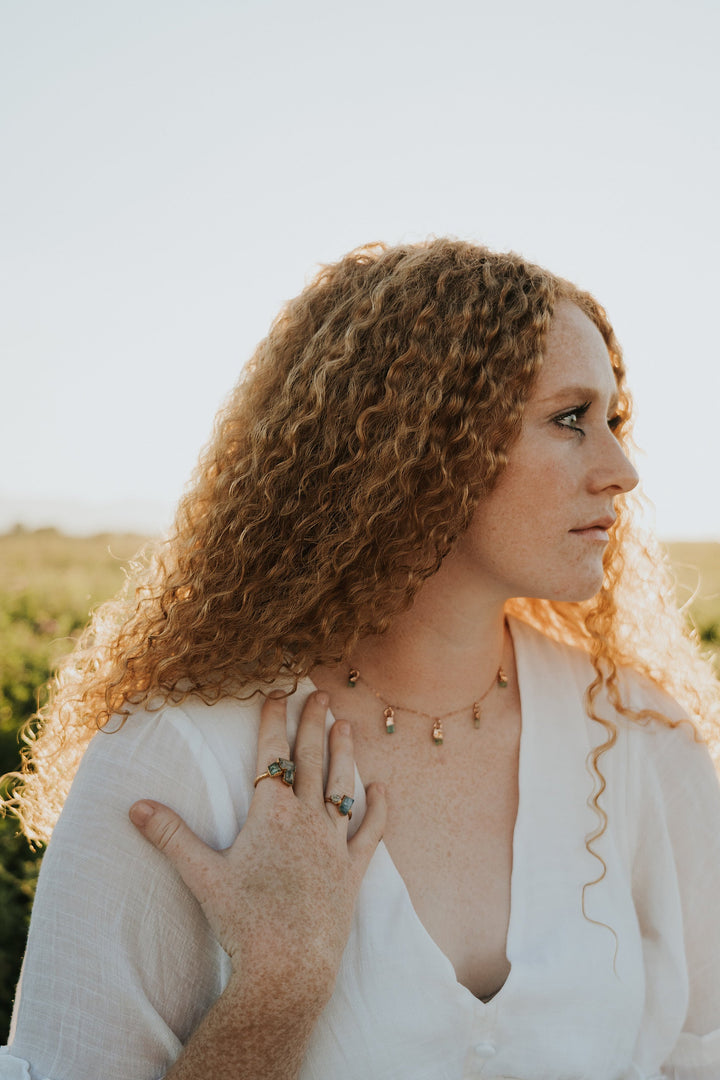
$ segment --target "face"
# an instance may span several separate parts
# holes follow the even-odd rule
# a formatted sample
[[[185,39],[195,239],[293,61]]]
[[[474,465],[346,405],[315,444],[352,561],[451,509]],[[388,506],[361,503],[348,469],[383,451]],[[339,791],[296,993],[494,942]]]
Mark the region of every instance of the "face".
[[[510,451],[508,463],[495,489],[477,507],[472,522],[456,549],[457,560],[482,584],[501,600],[516,596],[575,601],[591,598],[600,588],[603,576],[602,561],[608,539],[607,531],[614,520],[614,499],[636,486],[638,476],[613,434],[617,403],[617,386],[605,343],[598,329],[577,306],[565,300],[558,304],[548,336],[544,358],[532,395],[525,408],[521,434]]]

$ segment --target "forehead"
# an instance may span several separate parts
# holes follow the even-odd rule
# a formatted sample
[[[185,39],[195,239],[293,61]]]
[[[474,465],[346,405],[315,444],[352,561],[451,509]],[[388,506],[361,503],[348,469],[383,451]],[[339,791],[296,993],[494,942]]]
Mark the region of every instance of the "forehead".
[[[564,300],[557,305],[546,339],[542,365],[538,377],[533,398],[537,400],[560,392],[565,388],[584,387],[598,394],[616,395],[617,383],[605,342],[599,330],[584,312],[570,301]]]

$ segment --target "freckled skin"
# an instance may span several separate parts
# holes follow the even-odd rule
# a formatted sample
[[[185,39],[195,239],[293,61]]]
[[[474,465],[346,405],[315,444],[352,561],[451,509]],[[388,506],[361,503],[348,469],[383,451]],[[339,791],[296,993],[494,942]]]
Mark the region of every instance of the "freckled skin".
[[[605,343],[591,320],[575,305],[566,301],[559,304],[548,335],[543,364],[525,412],[521,434],[510,451],[508,464],[495,489],[478,506],[472,522],[452,557],[457,573],[469,573],[486,594],[504,600],[514,596],[541,597],[553,600],[584,600],[596,594],[602,582],[603,544],[571,531],[605,516],[613,517],[613,499],[635,487],[638,476],[607,424],[613,413],[616,383]],[[583,433],[555,422],[559,413],[585,404],[567,389],[580,386],[594,392],[589,408],[577,425]]]

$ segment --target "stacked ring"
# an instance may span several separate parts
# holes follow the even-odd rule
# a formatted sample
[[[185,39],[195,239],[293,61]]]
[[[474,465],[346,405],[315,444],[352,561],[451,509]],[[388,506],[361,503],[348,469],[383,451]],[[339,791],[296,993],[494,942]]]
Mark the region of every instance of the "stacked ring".
[[[352,807],[354,803],[354,799],[349,796],[334,793],[325,797],[325,802],[335,805],[339,813],[343,816],[347,816],[350,821],[352,817]]]
[[[257,776],[253,784],[255,788],[261,780],[267,778],[281,778],[286,785],[293,786],[295,775],[295,765],[292,761],[282,758],[278,758],[269,764],[265,772]]]

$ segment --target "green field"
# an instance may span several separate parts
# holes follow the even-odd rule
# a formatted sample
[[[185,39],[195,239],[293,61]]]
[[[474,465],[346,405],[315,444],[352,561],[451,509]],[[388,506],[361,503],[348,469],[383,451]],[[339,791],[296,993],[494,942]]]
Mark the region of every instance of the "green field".
[[[53,530],[26,531],[18,529],[0,537],[0,775],[19,767],[18,731],[35,710],[38,691],[47,681],[54,664],[73,646],[73,641],[85,623],[92,608],[118,591],[123,581],[122,565],[145,543],[143,537],[107,534],[90,538],[69,538]],[[13,993],[23,952],[40,855],[30,851],[12,819],[0,819],[0,1044],[6,1039]]]
[[[123,564],[145,544],[140,536],[105,534],[88,538],[70,538],[50,529],[31,532],[17,529],[0,537],[0,774],[18,767],[18,731],[35,709],[37,690],[43,686],[59,657],[69,650],[93,607],[117,592],[123,582]],[[19,969],[40,856],[30,851],[11,819],[0,819],[0,1042],[5,1040],[13,990]],[[669,546],[678,581],[678,598],[681,605],[689,601],[689,613],[703,641],[720,657],[720,543],[677,543]]]
[[[720,652],[720,543],[675,542],[668,546],[678,586],[677,591],[679,604],[689,604],[691,617],[703,640],[713,647],[716,653]]]

